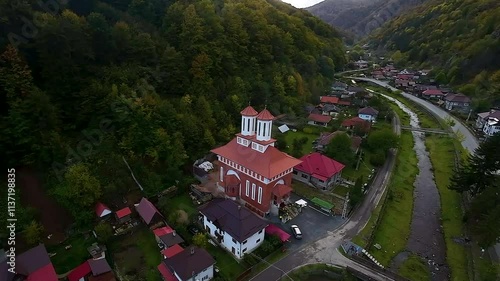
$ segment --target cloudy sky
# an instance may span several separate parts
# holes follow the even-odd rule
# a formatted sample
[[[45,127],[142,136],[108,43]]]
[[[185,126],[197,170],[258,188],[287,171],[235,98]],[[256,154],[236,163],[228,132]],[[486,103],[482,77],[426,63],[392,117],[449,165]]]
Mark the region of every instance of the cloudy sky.
[[[281,0],[284,2],[289,3],[294,6],[298,8],[304,8],[309,7],[323,1],[324,0]]]

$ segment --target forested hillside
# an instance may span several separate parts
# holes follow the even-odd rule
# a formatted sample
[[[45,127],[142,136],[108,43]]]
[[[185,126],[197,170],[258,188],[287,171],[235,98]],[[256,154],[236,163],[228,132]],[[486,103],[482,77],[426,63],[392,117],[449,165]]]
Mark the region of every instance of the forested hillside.
[[[52,5],[40,6],[36,0],[1,0],[0,5],[0,87],[1,97],[0,150],[4,165],[11,167],[28,166],[34,167],[47,177],[46,187],[82,224],[92,216],[91,209],[96,200],[119,196],[135,185],[130,183],[130,175],[122,157],[126,159],[148,194],[154,194],[182,179],[182,170],[190,171],[189,165],[216,145],[228,141],[239,128],[239,111],[250,102],[259,110],[266,105],[274,114],[299,112],[305,102],[322,94],[330,85],[335,70],[342,68],[345,62],[343,45],[336,31],[307,12],[295,9],[278,1],[251,0],[181,1],[157,0],[131,0],[71,1],[65,6]]]
[[[500,20],[500,2],[496,0],[431,0],[417,9],[393,20],[372,36],[371,40],[378,48],[382,47],[394,52],[393,58],[398,62],[411,63],[424,68],[433,68],[437,80],[442,83],[449,83],[456,86],[461,85],[460,90],[465,94],[475,97],[477,108],[481,110],[487,109],[491,104],[500,104]]]
[[[340,0],[326,0],[306,9],[333,26],[355,34],[359,37],[368,35],[372,31],[382,25],[387,21],[396,16],[407,11],[416,6],[427,0],[341,0]]]

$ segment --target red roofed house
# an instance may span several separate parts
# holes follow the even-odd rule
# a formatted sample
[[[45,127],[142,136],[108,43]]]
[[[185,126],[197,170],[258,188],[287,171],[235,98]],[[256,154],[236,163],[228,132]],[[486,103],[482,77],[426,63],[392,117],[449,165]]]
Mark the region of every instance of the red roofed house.
[[[309,122],[307,123],[311,125],[316,125],[320,126],[327,127],[329,122],[332,120],[332,117],[328,115],[317,114],[311,113],[308,117]]]
[[[336,182],[340,180],[342,171],[345,165],[317,152],[303,156],[301,159],[303,162],[295,167],[293,173],[295,179],[325,190],[331,189]]]
[[[131,213],[132,213],[130,208],[129,207],[125,207],[125,208],[118,210],[115,214],[117,219],[120,223],[124,223],[130,221],[131,217]]]
[[[357,116],[352,118],[344,120],[341,124],[341,126],[347,129],[354,129],[358,130],[363,133],[368,133],[371,127],[371,123]]]
[[[444,93],[437,89],[428,89],[424,91],[423,90],[422,95],[423,97],[429,99],[442,99],[445,95]]]
[[[10,271],[10,267],[7,264],[7,260],[1,262],[0,269],[8,269],[2,273],[2,276],[6,276],[7,281],[17,280],[30,281],[58,281],[57,275],[44,245],[41,244],[15,257],[15,275]]]
[[[136,209],[140,216],[147,225],[153,225],[163,220],[163,216],[161,214],[157,209],[150,201],[143,197],[139,203],[140,204],[136,204]]]
[[[162,249],[171,247],[177,244],[183,243],[184,241],[171,227],[167,226],[159,228],[152,230],[154,234],[157,242],[160,246]]]
[[[215,260],[205,249],[194,247],[190,247],[189,249],[185,249],[171,258],[165,259],[157,266],[160,273],[165,281],[190,281],[195,280],[206,281],[211,280],[214,276],[214,268]]]
[[[320,103],[327,104],[337,104],[339,102],[339,98],[338,97],[328,96],[320,96]]]
[[[241,132],[237,134],[235,138],[225,145],[211,150],[217,156],[220,164],[219,171],[218,187],[225,192],[227,197],[240,200],[250,209],[261,216],[270,213],[277,215],[281,201],[288,202],[291,191],[292,171],[301,161],[281,151],[274,147],[275,139],[271,139],[273,116],[266,108],[259,113],[249,106],[241,112],[242,117]]]
[[[318,151],[325,151],[327,146],[331,141],[334,138],[342,134],[346,134],[346,132],[342,131],[334,131],[336,132],[328,133],[321,133],[320,137],[317,140],[317,144],[313,147]],[[362,140],[362,138],[358,136],[350,136],[351,142],[351,146],[354,153],[358,153]]]
[[[100,202],[98,202],[95,207],[95,211],[96,213],[99,218],[103,218],[109,216],[112,212],[107,206]]]
[[[68,277],[67,275],[68,281],[85,281],[85,277],[89,275],[92,271],[90,265],[88,261],[86,261],[80,265],[72,270],[68,275]]]
[[[162,254],[164,258],[170,258],[183,251],[184,249],[178,244],[177,244],[173,246],[162,250],[161,253]]]

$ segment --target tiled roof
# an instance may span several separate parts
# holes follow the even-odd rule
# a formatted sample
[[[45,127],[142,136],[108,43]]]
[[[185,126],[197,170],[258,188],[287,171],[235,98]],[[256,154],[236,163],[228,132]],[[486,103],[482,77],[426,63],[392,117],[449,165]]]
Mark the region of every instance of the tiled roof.
[[[315,152],[304,156],[300,159],[303,161],[302,164],[298,165],[295,169],[311,175],[314,174],[327,178],[329,178],[338,173],[341,172],[345,165],[337,161],[319,153]]]
[[[91,269],[89,264],[88,261],[86,261],[71,271],[67,277],[68,279],[68,281],[78,281],[82,278],[90,274],[91,273]]]
[[[145,198],[142,198],[136,209],[139,214],[148,225],[152,220],[155,214],[157,214],[161,215],[161,214],[157,209],[150,201]]]
[[[352,118],[344,120],[341,124],[341,126],[348,127],[358,125],[368,125],[369,127],[370,122],[367,121],[362,119],[357,116]]]
[[[153,230],[154,235],[158,237],[161,237],[168,234],[173,232],[174,230],[169,226],[164,226],[166,227],[157,228]]]
[[[445,96],[445,100],[447,101],[454,102],[468,103],[470,102],[470,98],[462,94],[449,94]]]
[[[241,115],[246,116],[257,116],[258,114],[258,113],[252,106],[248,106],[240,112]]]
[[[308,117],[308,119],[313,121],[323,123],[327,123],[331,121],[332,119],[332,117],[327,115],[315,114],[311,113]]]
[[[198,210],[219,228],[228,233],[231,237],[240,242],[242,242],[257,232],[265,228],[268,224],[268,223],[246,208],[241,206],[232,200],[218,198],[211,201]]]
[[[209,267],[215,264],[214,258],[204,249],[196,247],[190,247],[168,259],[162,261],[171,272],[175,272],[182,280],[190,280],[193,276],[198,274]],[[191,253],[191,249],[195,249],[193,253]]]
[[[107,262],[105,258],[101,258],[97,259],[89,259],[88,262],[90,266],[92,273],[92,275],[96,276],[98,275],[112,271],[111,268]]]
[[[119,218],[122,218],[126,216],[131,214],[131,209],[128,207],[124,207],[126,208],[121,209],[116,212],[116,216]]]
[[[258,120],[269,121],[273,120],[276,118],[266,109],[265,109],[258,113],[257,118]]]
[[[104,204],[100,202],[98,202],[95,207],[95,211],[98,217],[102,217],[108,215],[112,213],[110,209]]]
[[[300,163],[300,160],[280,151],[276,148],[272,146],[268,146],[266,150],[263,153],[256,151],[250,147],[246,147],[237,143],[237,139],[235,138],[227,144],[218,148],[213,149],[212,152],[238,164],[269,179],[295,166]]]
[[[321,96],[320,98],[320,102],[323,103],[337,104],[339,100],[339,98],[338,97],[328,96]]]
[[[444,95],[444,93],[437,89],[428,89],[424,91],[421,93],[424,95]]]
[[[178,244],[176,244],[172,246],[161,251],[161,252],[166,258],[170,258],[183,251],[184,249]]]
[[[58,279],[54,268],[51,262],[45,247],[43,244],[41,244],[21,254],[16,257],[16,267],[17,273],[27,276],[29,281],[36,281],[40,280],[49,281],[57,281]]]
[[[358,110],[358,114],[362,114],[374,116],[378,115],[379,112],[373,108],[371,107],[364,107],[366,108],[362,108]]]

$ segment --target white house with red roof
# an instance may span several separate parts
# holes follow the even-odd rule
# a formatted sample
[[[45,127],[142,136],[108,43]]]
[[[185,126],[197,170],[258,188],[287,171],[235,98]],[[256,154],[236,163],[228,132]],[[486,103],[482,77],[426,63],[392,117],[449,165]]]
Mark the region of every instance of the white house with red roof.
[[[320,153],[316,152],[304,156],[300,159],[303,162],[295,167],[293,173],[293,178],[297,180],[325,190],[330,189],[341,179],[341,173],[345,166],[345,165]]]
[[[275,141],[271,136],[274,117],[266,108],[259,113],[252,107],[248,105],[241,113],[242,118],[241,131],[235,138],[225,145],[211,150],[217,156],[219,163],[219,172],[218,187],[225,192],[226,196],[235,200],[239,200],[258,215],[263,216],[269,213],[277,214],[281,202],[288,202],[291,191],[292,172],[294,167],[302,162],[274,147]]]
[[[112,212],[111,209],[104,204],[100,202],[98,202],[95,207],[95,211],[97,216],[100,218],[104,218],[108,216],[113,213]]]

